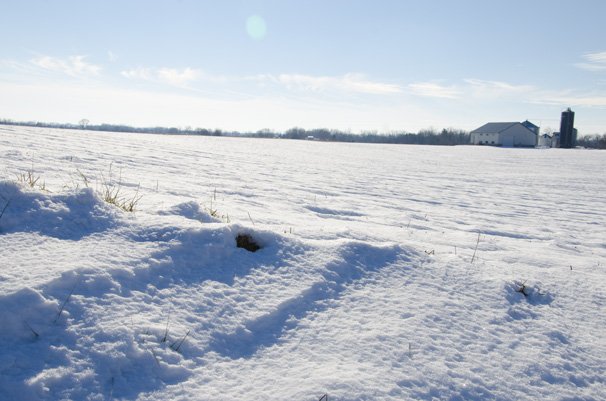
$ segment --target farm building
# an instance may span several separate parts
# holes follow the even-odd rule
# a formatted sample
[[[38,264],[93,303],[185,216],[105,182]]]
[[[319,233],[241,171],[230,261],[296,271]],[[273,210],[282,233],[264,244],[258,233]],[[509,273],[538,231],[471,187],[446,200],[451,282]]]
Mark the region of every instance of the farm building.
[[[471,131],[471,144],[478,145],[485,145],[511,147],[533,147],[537,145],[539,133],[539,127],[528,121],[521,122],[498,122],[488,123],[480,127],[475,130]]]
[[[541,134],[538,139],[538,143],[537,146],[542,148],[546,148],[555,147],[554,144],[556,140],[556,136],[545,133],[546,134]]]

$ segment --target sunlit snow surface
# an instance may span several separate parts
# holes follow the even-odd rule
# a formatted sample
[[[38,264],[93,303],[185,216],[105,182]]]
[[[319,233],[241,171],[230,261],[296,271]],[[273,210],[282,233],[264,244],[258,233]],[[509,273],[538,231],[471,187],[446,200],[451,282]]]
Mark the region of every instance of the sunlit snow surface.
[[[306,141],[164,136],[57,130],[2,126],[0,132],[0,267],[0,399],[5,400],[270,400],[316,400],[327,393],[330,400],[606,400],[606,151],[341,144]],[[134,214],[104,203],[100,194],[109,180],[119,181],[124,196],[143,195]],[[236,247],[236,235],[249,233],[263,248],[254,254]],[[40,179],[32,190],[16,178],[31,170]]]

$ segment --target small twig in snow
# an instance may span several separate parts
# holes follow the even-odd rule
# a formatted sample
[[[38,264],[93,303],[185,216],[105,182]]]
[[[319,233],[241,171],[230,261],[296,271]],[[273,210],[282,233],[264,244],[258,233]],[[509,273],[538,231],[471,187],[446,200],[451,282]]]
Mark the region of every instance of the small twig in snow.
[[[56,323],[60,317],[65,307],[74,291],[76,287],[79,283],[79,279],[74,285],[71,290],[70,292],[61,306],[61,307],[57,315],[53,321],[53,323]]]
[[[476,254],[479,243],[481,232],[478,232],[478,235],[476,244],[473,255],[471,261],[471,263],[472,265],[475,259]]]
[[[111,387],[109,395],[109,399],[111,400],[113,399],[113,395],[115,380],[115,379],[112,375],[111,379],[111,383],[110,381]]]
[[[6,210],[10,204],[10,200],[6,200],[6,203],[3,208],[1,212],[0,213],[0,219],[1,219]]]
[[[90,182],[88,178],[78,169],[76,169],[76,170],[78,174],[82,180],[86,188],[89,188],[89,184]]]
[[[516,292],[518,292],[522,294],[526,297],[530,296],[529,295],[529,293],[527,291],[526,281],[525,281],[520,284],[518,282],[518,287],[516,290]]]
[[[168,332],[170,317],[170,312],[167,318],[166,326],[164,335],[161,341],[161,343],[163,343],[167,341]]]
[[[36,339],[37,338],[39,337],[39,333],[36,332],[27,321],[24,321],[25,324],[30,330],[34,335]]]
[[[149,348],[149,349],[155,360],[158,366],[160,365],[160,363],[159,359],[156,354],[155,351],[151,348]]]
[[[177,342],[177,341],[172,344],[171,344],[170,348],[174,350],[176,352],[178,352],[183,343],[190,333],[190,330],[188,330],[186,334],[181,340]],[[175,346],[176,344],[176,348]]]

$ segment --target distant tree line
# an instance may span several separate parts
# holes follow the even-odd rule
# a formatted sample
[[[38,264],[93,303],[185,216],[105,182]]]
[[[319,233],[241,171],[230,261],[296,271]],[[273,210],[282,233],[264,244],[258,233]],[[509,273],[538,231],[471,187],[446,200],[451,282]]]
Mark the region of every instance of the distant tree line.
[[[292,128],[278,136],[289,139],[311,139],[321,141],[348,142],[376,143],[389,144],[414,144],[437,145],[454,145],[469,144],[469,133],[463,130],[449,129],[444,129],[439,132],[432,129],[422,130],[417,133],[397,132],[382,134],[374,131],[355,134],[338,130],[316,129],[306,130],[302,128]]]
[[[190,135],[221,136],[225,134],[221,129],[210,130],[201,128],[197,128],[155,127],[134,127],[126,125],[116,124],[107,124],[105,123],[97,125],[90,124],[88,120],[84,119],[77,124],[68,123],[28,122],[21,122],[8,119],[0,119],[0,125],[9,125],[39,127],[66,129],[83,129],[93,131],[103,131],[133,133],[143,133],[166,134],[179,135],[177,134]]]
[[[597,134],[584,136],[577,139],[577,146],[588,147],[586,148],[606,149],[606,133],[601,135]]]
[[[64,123],[28,122],[20,122],[7,119],[0,119],[0,125],[10,125],[70,129],[84,129],[94,131],[103,131],[133,133],[145,133],[179,135],[193,135],[268,138],[276,138],[339,142],[389,144],[453,145],[464,145],[470,143],[470,135],[467,131],[450,128],[441,130],[425,129],[416,133],[402,132],[380,133],[376,131],[369,131],[356,134],[339,130],[320,128],[316,129],[292,128],[284,132],[277,132],[267,129],[251,132],[224,131],[219,129],[162,127],[135,127],[117,124],[90,124],[87,119],[80,120],[78,124]],[[606,149],[606,134],[601,135],[584,136],[577,139],[577,145],[592,148]]]
[[[469,144],[469,133],[463,130],[445,129],[439,132],[432,129],[422,130],[417,133],[397,132],[385,134],[381,134],[375,131],[364,132],[357,134],[336,130],[331,130],[323,128],[315,129],[292,128],[284,132],[277,132],[267,129],[251,132],[224,131],[217,129],[211,130],[203,128],[149,127],[135,127],[117,124],[105,124],[93,125],[86,119],[80,120],[78,124],[64,123],[31,122],[21,122],[5,119],[0,119],[0,124],[67,129],[84,129],[94,131],[104,131],[134,133],[146,133],[180,135],[227,136],[292,139],[343,142],[395,144],[455,145]]]

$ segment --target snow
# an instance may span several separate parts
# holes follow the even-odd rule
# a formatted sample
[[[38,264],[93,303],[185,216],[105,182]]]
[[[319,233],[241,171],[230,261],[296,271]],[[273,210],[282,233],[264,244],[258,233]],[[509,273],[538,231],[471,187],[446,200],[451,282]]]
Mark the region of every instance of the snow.
[[[0,279],[0,400],[211,400],[316,400],[327,393],[330,400],[537,400],[606,400],[606,152],[583,150],[368,145],[285,140],[171,136],[75,131],[3,126],[0,132]],[[102,200],[105,184],[112,181],[126,198],[142,195],[132,214]],[[238,234],[249,234],[262,248],[253,253],[235,246]],[[39,179],[32,189],[18,177],[28,172]]]

